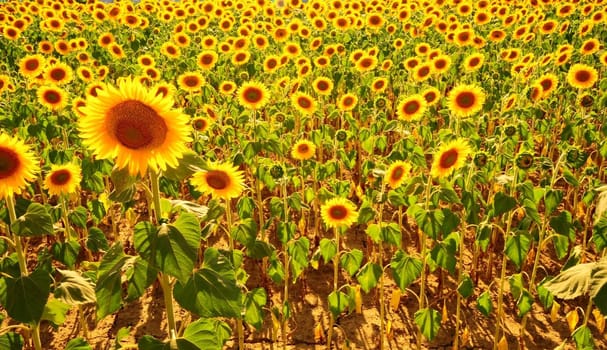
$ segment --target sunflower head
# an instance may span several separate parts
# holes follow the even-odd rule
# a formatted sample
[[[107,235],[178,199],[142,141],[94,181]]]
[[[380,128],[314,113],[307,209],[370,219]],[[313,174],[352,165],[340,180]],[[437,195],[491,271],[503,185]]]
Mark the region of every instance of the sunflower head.
[[[567,75],[567,80],[570,85],[576,88],[581,89],[585,89],[590,88],[594,85],[598,78],[597,70],[593,67],[583,64],[577,64],[573,65],[570,69]]]
[[[485,101],[485,94],[481,88],[475,85],[461,84],[452,89],[449,93],[448,98],[448,104],[449,108],[454,115],[464,118],[471,116],[481,110]]]
[[[291,150],[291,155],[294,159],[303,161],[304,160],[310,159],[315,156],[316,151],[316,147],[311,141],[307,140],[298,140],[293,146]]]
[[[432,176],[441,178],[449,175],[454,171],[464,166],[466,159],[471,152],[471,149],[468,143],[462,139],[457,139],[441,146],[434,156],[431,172]]]
[[[214,198],[219,198],[227,200],[240,196],[244,189],[244,173],[231,164],[225,163],[211,163],[207,170],[196,172],[191,178],[190,183],[200,192],[211,195]]]
[[[79,166],[74,164],[67,164],[63,165],[52,165],[44,180],[44,186],[48,191],[50,195],[67,195],[75,192],[81,181],[81,170]]]
[[[0,198],[5,198],[14,194],[19,194],[27,185],[27,183],[36,179],[36,174],[39,170],[38,163],[32,151],[20,140],[0,132]]]
[[[408,97],[404,99],[398,104],[396,113],[400,119],[407,121],[413,121],[421,119],[421,118],[427,107],[427,104],[425,99],[422,95],[416,94]]]
[[[350,201],[341,197],[335,197],[324,203],[321,207],[321,216],[326,226],[330,228],[334,228],[349,227],[357,221],[358,217],[358,212],[354,204]]]
[[[79,127],[84,144],[93,150],[94,154],[100,158],[116,158],[116,165],[120,168],[128,167],[129,173],[133,175],[144,175],[149,167],[156,171],[166,170],[167,166],[175,167],[185,151],[190,140],[189,118],[179,110],[173,109],[173,100],[171,96],[166,97],[148,89],[132,78],[120,80],[117,87],[107,85],[96,92],[96,96],[88,95],[86,106],[80,109],[85,116],[79,120]]]
[[[386,172],[385,177],[385,181],[390,187],[394,189],[400,187],[409,176],[411,169],[411,165],[404,161],[397,161],[392,163]]]
[[[256,110],[260,109],[268,103],[269,97],[269,91],[267,87],[263,84],[258,82],[250,81],[245,83],[238,89],[237,93],[239,104],[246,108]]]

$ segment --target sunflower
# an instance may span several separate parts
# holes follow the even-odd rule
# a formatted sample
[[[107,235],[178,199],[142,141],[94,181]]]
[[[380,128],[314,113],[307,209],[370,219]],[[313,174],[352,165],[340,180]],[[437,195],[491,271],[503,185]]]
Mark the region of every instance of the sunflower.
[[[43,56],[39,54],[33,55],[28,55],[23,58],[19,61],[19,72],[23,75],[31,79],[36,77],[43,72],[46,60]]]
[[[198,191],[206,194],[210,194],[212,198],[219,198],[228,200],[240,196],[244,189],[244,173],[229,163],[210,163],[206,170],[196,172],[192,177],[190,182]]]
[[[53,111],[62,110],[67,104],[67,93],[62,89],[56,86],[46,86],[40,87],[37,91],[37,97],[40,104]]]
[[[162,54],[169,58],[179,58],[181,54],[179,47],[169,42],[165,42],[167,43],[162,44],[160,51]]]
[[[406,121],[410,121],[419,120],[427,108],[427,104],[425,99],[422,95],[414,94],[404,99],[398,104],[396,112],[399,118]]]
[[[268,102],[269,98],[269,91],[265,85],[259,82],[254,81],[250,81],[244,83],[238,90],[237,92],[239,104],[246,108],[257,110],[261,109]]]
[[[122,59],[126,57],[126,56],[122,47],[122,46],[116,43],[112,43],[108,48],[108,52],[110,53],[113,58],[118,59]]]
[[[50,170],[47,174],[44,181],[44,186],[48,191],[50,195],[57,195],[57,196],[70,194],[75,192],[80,183],[82,178],[81,174],[81,170],[79,166],[75,164],[70,163],[63,165],[52,165]]]
[[[583,42],[580,48],[580,53],[583,55],[590,55],[598,51],[600,47],[600,43],[598,39],[592,38]]]
[[[485,94],[481,88],[475,85],[461,84],[452,89],[449,93],[448,98],[448,107],[454,115],[461,117],[468,117],[480,111],[482,108],[485,101]]]
[[[599,59],[599,61],[600,61],[602,65],[607,67],[607,51],[602,54],[601,55]]]
[[[465,58],[464,61],[464,70],[467,72],[472,72],[477,70],[482,67],[482,66],[484,62],[484,55],[480,53],[473,53]]]
[[[301,113],[305,115],[312,115],[316,111],[317,105],[316,101],[309,95],[303,92],[297,92],[291,95],[291,101],[294,107]]]
[[[211,120],[205,117],[197,117],[192,120],[192,126],[196,131],[201,132],[201,133],[206,131],[211,124]]]
[[[541,97],[544,98],[549,96],[557,87],[558,83],[558,79],[556,75],[549,73],[550,74],[545,74],[538,78],[535,83],[540,85],[542,89],[542,92]]]
[[[21,193],[21,190],[27,186],[27,183],[36,179],[36,173],[39,171],[38,162],[33,152],[20,140],[0,132],[0,198],[4,198]]]
[[[386,78],[382,77],[379,77],[374,79],[371,85],[371,88],[374,93],[380,93],[384,92],[387,87],[388,82]]]
[[[349,111],[353,110],[356,106],[358,102],[358,100],[357,96],[351,93],[347,93],[347,94],[342,95],[337,104],[338,108],[342,111]]]
[[[59,85],[63,85],[69,83],[73,78],[73,73],[72,68],[65,64],[61,62],[54,63],[47,67],[44,74],[44,80],[48,83]]]
[[[143,54],[139,56],[138,56],[137,60],[138,64],[142,67],[154,67],[156,62],[155,61],[154,57],[148,54]]]
[[[232,94],[236,89],[236,83],[232,81],[223,81],[219,86],[219,91],[222,95],[226,95],[227,96]]]
[[[440,92],[437,88],[433,87],[430,87],[421,92],[421,94],[424,98],[426,102],[427,106],[431,106],[437,103],[440,97]]]
[[[185,91],[190,92],[196,92],[200,91],[202,86],[206,83],[204,77],[200,73],[196,72],[185,72],[180,75],[177,80],[179,87]]]
[[[431,62],[433,73],[437,74],[441,74],[445,72],[450,68],[451,64],[451,59],[448,55],[442,54],[434,58]]]
[[[311,141],[307,140],[300,140],[295,143],[291,149],[291,155],[294,159],[299,160],[305,160],[310,159],[315,156],[316,151],[316,147]]]
[[[394,189],[400,187],[404,182],[407,178],[411,170],[410,164],[404,161],[396,161],[390,165],[386,172],[384,180],[390,187]]]
[[[432,70],[432,66],[429,62],[425,62],[423,63],[418,65],[414,68],[412,72],[414,81],[421,82],[426,80],[430,78],[431,76]]]
[[[358,217],[358,213],[354,204],[350,201],[341,197],[335,197],[325,202],[321,207],[321,216],[326,226],[332,228],[349,227],[357,221]]]
[[[166,170],[167,166],[175,167],[185,151],[190,140],[189,118],[180,111],[172,108],[174,102],[171,97],[164,97],[146,88],[131,78],[120,80],[117,87],[107,85],[96,92],[97,96],[87,96],[86,106],[81,109],[85,116],[79,120],[79,129],[85,145],[89,147],[98,158],[116,158],[116,165],[120,168],[128,167],[129,174],[144,176],[149,166],[155,171]]]
[[[434,156],[434,158],[430,174],[434,177],[444,177],[450,175],[453,171],[462,167],[465,163],[467,157],[472,151],[470,147],[466,141],[462,139],[458,139],[441,146]]]
[[[232,64],[236,66],[240,66],[245,64],[250,60],[251,56],[250,52],[241,50],[239,51],[235,51],[232,56],[231,59]]]
[[[372,70],[377,66],[378,62],[377,58],[374,56],[366,55],[362,57],[356,62],[356,70],[362,73],[365,72]]]
[[[212,70],[218,60],[218,55],[215,51],[209,50],[205,50],[200,53],[197,57],[197,65],[203,70]]]
[[[93,72],[87,67],[85,66],[82,66],[78,67],[76,72],[79,79],[85,82],[91,82],[94,78]]]
[[[52,54],[54,48],[53,44],[49,41],[43,40],[38,43],[38,49],[41,53],[48,54]]]
[[[416,57],[412,57],[410,58],[409,58],[404,61],[405,69],[409,70],[407,71],[412,71],[414,68],[420,64],[420,59]]]
[[[598,74],[595,68],[587,65],[578,63],[573,65],[570,69],[567,75],[567,80],[570,85],[576,88],[581,89],[591,88],[594,85],[598,78]]]
[[[330,95],[334,85],[332,80],[326,77],[318,77],[313,81],[312,86],[314,90],[317,94],[326,96]]]

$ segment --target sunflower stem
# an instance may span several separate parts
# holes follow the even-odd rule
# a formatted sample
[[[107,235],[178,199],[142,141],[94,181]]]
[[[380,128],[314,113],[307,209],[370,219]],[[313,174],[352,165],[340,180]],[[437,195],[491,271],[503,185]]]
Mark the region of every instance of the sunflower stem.
[[[32,326],[31,331],[33,344],[35,349],[38,350],[43,350],[40,337],[40,327],[39,323],[34,323]]]
[[[66,196],[61,196],[62,214],[65,227],[65,233],[67,242],[68,241],[72,240],[72,232],[71,227],[69,222],[68,211],[67,199]]]
[[[336,245],[336,252],[333,258],[334,271],[333,289],[333,293],[336,293],[338,288],[339,268],[340,243],[340,233],[338,228],[334,226],[334,233]],[[333,329],[335,320],[332,312],[330,310],[330,321],[327,340],[327,349],[331,348],[332,339],[333,335]]]
[[[26,276],[28,273],[25,255],[22,245],[21,238],[15,234],[10,229],[10,224],[9,226],[9,230],[12,234],[12,239],[15,245],[15,248],[17,255],[21,276]],[[9,213],[10,222],[11,224],[17,221],[15,206],[14,200],[12,195],[8,195],[6,198],[7,206]]]
[[[225,207],[226,211],[226,218],[227,224],[226,231],[228,232],[229,246],[230,251],[233,252],[235,248],[234,247],[234,242],[233,238],[231,234],[231,228],[233,224],[232,212],[231,203],[231,199],[226,199]],[[237,333],[239,346],[239,349],[244,349],[244,333],[243,329],[242,318],[238,317],[236,320]]]
[[[426,238],[426,234],[420,230],[421,255],[422,261],[421,282],[420,286],[419,303],[419,310],[425,309],[426,304],[426,275],[427,261],[426,257],[427,251],[426,247],[427,245]],[[428,174],[428,180],[425,191],[425,210],[429,210],[430,203],[430,199],[432,184],[432,176]],[[421,350],[422,335],[421,330],[418,326],[417,337],[417,348]]]
[[[287,342],[287,333],[288,319],[284,312],[285,310],[284,306],[287,305],[289,307],[289,274],[289,257],[287,249],[287,241],[283,246],[285,278],[284,290],[283,301],[282,320],[281,324],[283,341],[282,348],[286,350]],[[285,220],[286,222],[289,218],[287,198],[287,190],[286,181],[283,181],[282,188],[283,204],[284,208]]]

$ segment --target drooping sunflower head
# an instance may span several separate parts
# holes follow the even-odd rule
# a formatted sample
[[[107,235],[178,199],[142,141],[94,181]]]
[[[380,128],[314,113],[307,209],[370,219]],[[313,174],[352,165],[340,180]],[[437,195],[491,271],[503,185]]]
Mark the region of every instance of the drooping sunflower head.
[[[27,183],[36,179],[36,175],[39,170],[36,159],[32,151],[20,140],[0,132],[0,198],[5,198],[14,194],[19,194],[27,185]]]
[[[81,170],[79,166],[75,164],[70,163],[63,165],[52,165],[44,180],[44,186],[48,191],[50,195],[55,195],[59,196],[74,193],[80,184],[82,178],[81,175]]]
[[[573,65],[570,69],[567,76],[567,80],[570,85],[576,88],[581,89],[585,89],[590,88],[594,85],[598,78],[598,74],[595,68],[585,64],[578,64]]]
[[[321,216],[326,226],[330,228],[334,228],[349,227],[357,221],[358,217],[358,212],[354,204],[346,198],[339,197],[335,197],[325,202],[321,207]]]
[[[390,187],[394,189],[400,187],[407,179],[410,173],[411,169],[411,165],[404,161],[396,161],[390,165],[385,175],[385,181]]]
[[[468,143],[462,139],[457,139],[441,146],[435,154],[430,174],[434,177],[442,178],[447,176],[457,169],[461,168],[465,163],[466,159],[471,152],[472,151]]]
[[[238,168],[228,163],[210,163],[207,170],[205,170],[196,172],[189,181],[200,192],[211,195],[211,197],[224,199],[228,200],[240,196],[244,189],[244,173],[238,170]]]
[[[399,118],[406,121],[413,121],[421,119],[421,118],[427,107],[426,99],[421,95],[415,94],[404,98],[397,106],[396,112]]]
[[[291,155],[294,159],[299,160],[305,160],[310,159],[315,156],[316,152],[316,148],[315,144],[308,140],[298,140],[293,146],[291,150]]]
[[[451,112],[455,115],[464,118],[468,117],[480,111],[482,108],[485,101],[485,94],[481,88],[475,85],[461,84],[452,89],[449,93],[448,98],[448,105]]]
[[[269,100],[269,91],[267,87],[263,84],[258,82],[250,81],[245,83],[238,89],[237,93],[239,104],[248,109],[258,110],[265,106]]]
[[[107,85],[104,89],[97,90],[96,96],[87,95],[86,106],[80,109],[85,116],[80,119],[79,127],[84,144],[93,150],[94,154],[100,158],[116,158],[116,165],[120,168],[128,167],[129,173],[133,175],[144,175],[150,166],[154,171],[166,170],[167,166],[175,167],[185,151],[190,140],[189,118],[180,111],[172,108],[174,101],[170,95],[166,97],[148,89],[132,78],[120,80],[117,87]]]

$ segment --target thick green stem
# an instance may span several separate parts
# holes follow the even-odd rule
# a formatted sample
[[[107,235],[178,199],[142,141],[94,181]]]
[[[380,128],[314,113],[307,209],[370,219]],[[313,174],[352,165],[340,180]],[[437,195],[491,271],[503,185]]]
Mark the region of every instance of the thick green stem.
[[[155,171],[151,170],[150,172],[151,186],[153,200],[154,206],[154,211],[156,224],[158,224],[162,217],[161,204],[160,192],[159,187],[159,176]]]
[[[40,337],[40,327],[39,323],[34,323],[36,324],[33,324],[31,329],[32,333],[32,339],[34,346],[35,350],[43,350]]]
[[[81,305],[78,305],[79,321],[83,338],[87,339],[88,337],[88,328],[87,323],[85,317],[84,311]]]
[[[67,198],[63,195],[61,199],[62,209],[62,214],[65,227],[65,237],[66,241],[68,241],[72,240],[72,232],[71,227],[69,222],[68,211]]]
[[[338,228],[334,228],[334,232],[336,247],[336,253],[333,259],[334,270],[333,287],[333,292],[336,293],[338,288],[339,268],[340,243],[340,233]],[[335,321],[332,313],[330,313],[330,321],[328,333],[327,344],[327,349],[330,349],[331,347],[333,333],[334,321]]]
[[[20,237],[13,233],[12,235],[12,239],[15,245],[15,248],[17,255],[21,276],[27,276],[28,272],[25,255],[25,253],[22,246],[21,237]],[[11,224],[17,221],[14,200],[11,194],[6,197],[7,206],[9,213],[10,222]]]
[[[290,272],[289,261],[289,256],[287,250],[287,246],[286,241],[283,245],[285,280],[284,288],[283,303],[281,328],[283,341],[282,348],[286,350],[287,342],[287,333],[288,319],[285,314],[284,310],[284,306],[288,305],[289,299],[289,281],[290,277],[289,272]],[[287,196],[286,181],[283,181],[282,188],[283,203],[284,209],[285,220],[289,220],[288,209]]]
[[[426,305],[426,275],[427,261],[426,257],[427,253],[426,234],[420,230],[419,234],[420,234],[421,253],[422,263],[421,279],[419,299],[419,310],[425,309]],[[429,210],[431,192],[432,184],[432,177],[428,174],[428,180],[425,192],[425,210]],[[416,343],[417,341],[417,348],[421,349],[422,334],[420,329],[418,327]]]
[[[163,291],[163,297],[165,305],[170,338],[172,340],[176,339],[176,325],[173,306],[172,293],[172,284],[170,283],[169,276],[161,272],[159,275],[159,280],[161,287]]]

